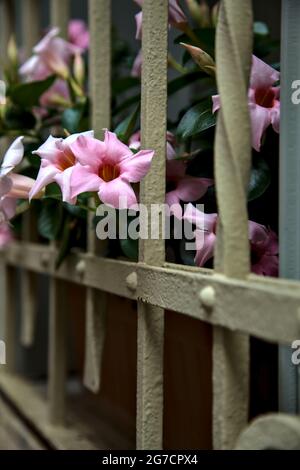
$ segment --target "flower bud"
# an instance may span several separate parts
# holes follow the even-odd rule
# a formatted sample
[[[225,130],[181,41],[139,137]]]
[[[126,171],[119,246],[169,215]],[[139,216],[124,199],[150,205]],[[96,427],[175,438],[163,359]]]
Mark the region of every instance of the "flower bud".
[[[194,61],[200,68],[202,70],[208,74],[212,76],[214,76],[215,75],[216,67],[215,63],[211,56],[204,51],[198,47],[183,43],[179,43],[190,53]]]
[[[83,59],[81,54],[80,53],[76,53],[75,56],[73,66],[73,71],[74,77],[78,84],[82,87],[84,83],[85,77],[85,67]]]
[[[7,56],[10,62],[15,65],[18,63],[18,51],[15,39],[16,38],[12,35],[9,40],[8,42],[7,49]]]
[[[205,28],[210,26],[210,11],[209,7],[206,3],[201,0],[200,4],[195,0],[186,0],[186,2],[192,17],[200,26]]]

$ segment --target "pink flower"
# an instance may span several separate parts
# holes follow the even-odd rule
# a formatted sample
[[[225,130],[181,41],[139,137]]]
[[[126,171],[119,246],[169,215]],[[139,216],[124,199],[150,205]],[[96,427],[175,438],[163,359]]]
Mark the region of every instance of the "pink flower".
[[[278,81],[280,77],[280,73],[255,56],[252,57],[252,67],[250,81],[250,86],[248,94],[248,100],[252,126],[252,146],[256,151],[260,151],[262,137],[268,126],[272,124],[274,130],[279,134],[280,112],[280,86],[274,87],[274,83]],[[221,106],[220,99],[220,95],[216,95],[212,97],[213,103],[213,112],[217,111]]]
[[[184,13],[180,7],[177,0],[169,0],[169,23],[173,26],[178,29],[183,30],[187,23],[187,19]],[[142,35],[142,12],[140,12],[135,16],[137,29],[136,34],[136,39],[141,39]],[[143,0],[133,0],[142,8]]]
[[[59,28],[52,28],[33,49],[33,54],[20,68],[20,74],[29,80],[42,80],[53,74],[56,74],[63,78],[67,78],[69,74],[68,67],[71,59],[75,54],[83,52],[81,48],[70,43],[59,37],[58,38]]]
[[[30,189],[31,189],[34,183],[33,179],[19,174],[13,173],[14,168],[21,163],[24,153],[24,147],[22,141],[24,136],[20,136],[14,140],[6,152],[4,156],[0,170],[0,223],[11,219],[15,215],[16,203],[16,198],[26,199],[28,198]]]
[[[207,214],[199,210],[191,204],[188,204],[185,211],[183,218],[191,223],[196,226],[194,233],[196,241],[196,249],[195,264],[200,267],[204,266],[206,262],[214,256],[214,250],[216,238],[216,230],[218,217],[217,213]]]
[[[56,79],[52,86],[41,96],[40,100],[40,104],[43,108],[50,107],[54,107],[60,104],[62,100],[69,102],[70,98],[69,90],[67,82],[61,79]]]
[[[72,189],[71,194],[74,197],[83,192],[92,192],[97,191],[101,201],[116,208],[127,208],[137,203],[136,195],[130,183],[138,183],[148,173],[154,153],[152,150],[142,150],[135,154],[131,151],[129,147],[119,141],[115,134],[106,130],[105,135],[104,142],[91,137],[81,136],[71,144],[71,149],[76,158],[79,162],[74,169],[71,180],[71,185]]]
[[[264,226],[249,220],[249,235],[251,247],[252,268],[252,272],[261,275],[276,277],[278,276],[278,236],[271,230],[269,230]]]
[[[86,23],[82,20],[78,19],[74,19],[70,21],[69,20],[68,29],[68,38],[70,42],[76,46],[80,47],[83,50],[87,50],[89,46],[89,31],[87,30]]]
[[[140,49],[134,61],[131,72],[131,76],[136,77],[141,77],[142,67],[142,49]]]
[[[176,141],[175,137],[171,132],[167,131],[166,139],[167,139],[166,147],[167,149],[167,159],[170,160],[175,159],[176,155],[175,149]],[[129,142],[129,147],[136,150],[139,150],[141,146],[141,135],[140,131],[137,131],[130,137]]]
[[[71,135],[65,139],[61,138],[56,138],[50,135],[44,144],[32,153],[39,155],[41,158],[41,166],[35,183],[29,195],[31,199],[43,189],[47,185],[55,181],[60,186],[62,193],[63,201],[67,202],[71,204],[75,203],[75,199],[71,194],[71,188],[70,183],[71,175],[75,167],[77,160],[71,148],[71,144],[77,140],[80,136],[84,136],[93,137],[93,131],[88,131],[81,134],[75,134]]]
[[[4,222],[0,224],[0,250],[2,250],[8,246],[9,244],[13,242],[14,238],[13,233],[10,227],[7,223]]]
[[[275,233],[264,226],[253,221],[249,221],[249,240],[251,252],[252,266],[252,272],[262,275],[276,277],[278,274],[278,239]],[[218,217],[216,213],[210,215],[200,211],[191,204],[188,204],[185,212],[183,218],[196,226],[195,232],[196,246],[197,247],[195,261],[196,265],[200,266],[204,266],[206,262],[214,256],[214,250],[216,239],[216,232]]]
[[[186,175],[186,163],[181,160],[173,160],[171,161],[167,161],[166,173],[167,181],[167,189],[169,186],[169,190],[166,194],[166,202],[170,207],[173,206],[172,211],[179,219],[181,214],[176,209],[176,205],[180,204],[180,201],[186,202],[190,202],[198,200],[203,197],[207,190],[213,183],[213,179],[195,177]]]

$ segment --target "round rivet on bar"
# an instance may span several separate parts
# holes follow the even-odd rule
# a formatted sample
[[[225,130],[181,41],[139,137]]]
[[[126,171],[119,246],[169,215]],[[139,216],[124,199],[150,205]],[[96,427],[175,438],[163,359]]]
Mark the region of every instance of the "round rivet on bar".
[[[206,286],[201,290],[199,294],[199,298],[204,307],[209,308],[213,308],[215,304],[215,299],[216,295],[215,290],[212,286]]]
[[[50,256],[49,253],[45,252],[44,251],[41,255],[40,261],[41,265],[45,267],[48,266],[50,260]]]
[[[76,265],[75,269],[77,273],[77,274],[81,275],[84,274],[84,273],[86,269],[86,262],[84,260],[80,260]]]
[[[134,291],[137,289],[137,273],[135,272],[131,272],[126,278],[126,285],[129,290]]]

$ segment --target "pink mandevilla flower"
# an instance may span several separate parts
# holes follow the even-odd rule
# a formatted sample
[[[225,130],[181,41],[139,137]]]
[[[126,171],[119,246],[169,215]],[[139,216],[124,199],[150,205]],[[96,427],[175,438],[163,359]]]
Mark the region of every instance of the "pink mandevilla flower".
[[[130,183],[139,183],[149,170],[154,153],[152,150],[142,150],[135,154],[131,151],[129,147],[120,141],[115,134],[106,130],[105,133],[104,141],[99,140],[88,136],[80,136],[76,141],[71,144],[71,149],[79,163],[75,167],[71,179],[71,195],[74,197],[83,192],[97,192],[101,201],[116,208],[127,208],[137,203],[137,197]]]
[[[252,146],[256,151],[260,151],[262,138],[263,135],[268,126],[272,124],[274,130],[279,134],[280,112],[280,87],[273,84],[280,79],[280,73],[255,56],[253,56],[249,90],[248,95],[248,99],[252,128]],[[213,103],[213,112],[217,111],[221,106],[220,95],[216,95],[212,97]]]
[[[9,244],[13,242],[14,238],[13,233],[8,223],[4,222],[0,224],[0,250],[4,250]]]
[[[49,31],[33,49],[33,54],[20,68],[20,73],[26,81],[38,81],[43,80],[56,73],[61,78],[57,78],[54,83],[40,98],[40,103],[43,107],[55,105],[58,97],[69,101],[69,96],[68,85],[64,79],[68,76],[68,69],[71,59],[76,54],[83,53],[83,48],[66,41],[58,36],[59,28],[54,28]]]
[[[88,131],[81,134],[73,134],[64,139],[62,138],[56,138],[50,135],[44,144],[32,153],[39,155],[41,158],[41,166],[35,183],[30,193],[30,199],[40,192],[42,188],[55,181],[60,186],[62,193],[63,201],[73,204],[77,201],[71,194],[70,179],[73,171],[77,162],[77,159],[71,148],[71,144],[75,142],[80,136],[93,137],[93,131]]]
[[[89,36],[89,32],[87,29],[86,24],[83,20],[77,19],[71,19],[73,20],[69,21],[68,28],[68,40],[74,45],[79,47],[83,50],[87,50],[89,46],[89,42],[90,38]]]
[[[184,13],[180,7],[177,0],[169,0],[169,23],[177,29],[184,30],[187,23],[187,19]],[[136,57],[132,68],[131,75],[135,77],[141,77],[142,61],[142,51],[140,50]],[[135,15],[136,27],[136,38],[141,40],[142,36],[142,20],[143,16],[142,11]],[[133,0],[142,8],[143,0]]]
[[[184,13],[178,4],[178,0],[169,0],[169,23],[173,26],[179,29],[183,30],[187,23],[187,19]],[[136,39],[141,39],[142,35],[142,12],[137,13],[135,16],[137,29],[136,34]],[[143,0],[133,0],[142,8]]]
[[[252,272],[262,275],[276,277],[278,274],[278,239],[276,234],[262,225],[249,220],[249,241],[251,250]],[[214,256],[214,250],[216,239],[216,230],[218,218],[217,213],[209,214],[200,211],[191,204],[188,204],[185,212],[183,218],[191,223],[195,225],[196,252],[195,263],[199,266],[204,266],[206,262]]]
[[[30,191],[35,181],[31,178],[13,172],[14,168],[21,163],[24,153],[24,147],[22,141],[24,136],[20,136],[14,140],[6,152],[3,159],[0,169],[0,224],[10,219],[15,215],[16,205],[16,199],[28,199]],[[36,196],[40,198],[40,194]]]
[[[176,147],[176,141],[175,137],[171,132],[167,131],[166,139],[167,139],[166,145],[167,159],[170,160],[174,159],[176,156],[175,145]],[[129,142],[129,147],[136,150],[139,150],[141,146],[141,135],[140,131],[137,131],[130,137]]]
[[[179,213],[176,208],[181,201],[185,202],[196,201],[202,198],[207,191],[208,187],[214,184],[213,179],[195,177],[186,174],[186,163],[181,160],[168,160],[166,163],[166,169],[167,185],[166,202],[172,209],[172,211],[179,219],[181,215],[181,208]]]

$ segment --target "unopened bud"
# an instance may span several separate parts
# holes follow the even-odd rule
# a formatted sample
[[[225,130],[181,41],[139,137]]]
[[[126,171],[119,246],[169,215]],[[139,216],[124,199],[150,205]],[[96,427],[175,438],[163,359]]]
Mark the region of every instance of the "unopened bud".
[[[180,43],[190,54],[194,61],[200,68],[202,70],[208,74],[213,76],[215,75],[216,67],[215,63],[211,56],[201,49],[197,47],[188,44],[182,43]]]
[[[220,6],[219,2],[217,3],[216,3],[212,9],[212,22],[215,27],[217,25],[219,10]]]
[[[186,3],[193,18],[200,26],[205,28],[210,26],[210,11],[209,7],[205,2],[201,1],[200,4],[195,0],[186,0]]]
[[[73,71],[74,77],[77,82],[80,86],[83,86],[85,78],[85,68],[84,61],[81,54],[79,53],[78,52],[75,56],[73,66]]]
[[[18,51],[16,43],[15,38],[14,36],[11,36],[8,42],[7,51],[7,55],[10,62],[15,65],[16,64],[18,63]]]

